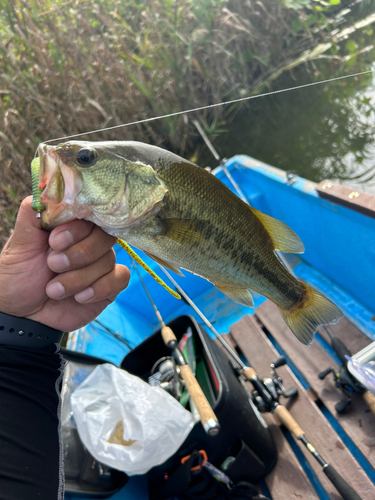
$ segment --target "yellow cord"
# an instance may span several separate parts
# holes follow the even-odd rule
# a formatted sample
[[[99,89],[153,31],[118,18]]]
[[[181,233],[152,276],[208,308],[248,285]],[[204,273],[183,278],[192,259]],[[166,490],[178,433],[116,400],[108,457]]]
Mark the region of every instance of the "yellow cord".
[[[180,295],[169,287],[160,277],[156,275],[148,265],[140,258],[126,242],[118,238],[117,242],[135,261],[141,266],[163,287],[173,296],[178,299],[182,299]]]

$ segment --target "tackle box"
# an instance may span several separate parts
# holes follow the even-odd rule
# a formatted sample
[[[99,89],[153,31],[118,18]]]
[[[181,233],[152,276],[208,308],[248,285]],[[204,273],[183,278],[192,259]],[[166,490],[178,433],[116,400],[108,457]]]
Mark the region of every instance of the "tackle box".
[[[180,464],[182,459],[195,450],[205,450],[209,461],[219,468],[226,462],[225,472],[234,482],[243,481],[257,482],[272,469],[276,462],[276,449],[270,432],[264,420],[253,404],[245,384],[239,378],[235,368],[223,350],[191,316],[181,316],[169,323],[179,342],[188,330],[192,332],[195,347],[196,369],[196,378],[212,407],[219,421],[221,428],[217,436],[207,436],[199,420],[194,426],[192,430],[177,452],[162,464],[151,469],[148,473],[150,497],[153,491],[157,492],[167,476],[172,473]],[[128,476],[124,473],[97,462],[84,447],[80,440],[72,418],[69,401],[69,394],[96,366],[107,361],[84,354],[62,349],[63,356],[69,361],[64,378],[62,401],[62,439],[64,450],[66,497],[109,498],[126,484]],[[138,376],[147,382],[151,374],[152,367],[162,358],[171,356],[158,331],[128,353],[122,361],[120,367],[130,373]]]
[[[156,488],[164,482],[165,474],[169,475],[181,463],[181,459],[195,450],[205,450],[209,461],[219,468],[225,462],[230,464],[225,468],[225,472],[234,482],[243,481],[256,482],[265,476],[272,469],[276,462],[276,448],[270,432],[263,418],[253,404],[246,386],[239,377],[235,368],[221,346],[217,344],[197,322],[193,317],[185,315],[177,318],[168,324],[179,341],[189,328],[193,332],[197,362],[196,377],[212,407],[219,421],[221,428],[217,436],[207,436],[200,422],[196,423],[189,435],[178,451],[164,463],[150,470],[148,476]],[[158,331],[126,355],[121,364],[121,368],[147,381],[151,373],[151,367],[161,358],[170,354],[162,339],[160,331]]]

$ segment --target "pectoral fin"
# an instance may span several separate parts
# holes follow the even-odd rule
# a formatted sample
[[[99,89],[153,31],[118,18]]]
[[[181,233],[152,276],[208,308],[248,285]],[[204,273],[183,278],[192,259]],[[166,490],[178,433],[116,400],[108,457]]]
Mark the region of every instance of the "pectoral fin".
[[[223,293],[229,298],[235,302],[253,308],[254,306],[254,302],[252,297],[250,293],[247,289],[240,289],[231,287],[221,286],[215,285],[219,291]]]
[[[165,219],[159,219],[158,222],[162,228],[159,235],[164,236],[180,244],[188,243],[192,243],[197,244],[203,239],[203,235],[197,231],[196,226],[196,221],[192,219],[167,218]]]
[[[282,222],[253,208],[250,209],[256,217],[260,220],[271,238],[275,249],[282,252],[299,254],[304,253],[304,245],[296,233],[288,226]]]
[[[179,269],[169,262],[166,261],[144,250],[144,253],[161,265],[166,268],[177,274],[181,276],[185,276],[184,275]]]

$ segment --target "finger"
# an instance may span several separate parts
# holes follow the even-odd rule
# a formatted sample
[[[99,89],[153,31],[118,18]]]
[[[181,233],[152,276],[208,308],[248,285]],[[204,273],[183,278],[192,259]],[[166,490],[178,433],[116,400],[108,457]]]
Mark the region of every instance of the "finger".
[[[105,255],[93,263],[78,270],[67,271],[61,274],[47,284],[46,289],[46,293],[51,299],[58,300],[74,295],[84,290],[92,285],[97,280],[111,271],[115,264],[116,255],[113,249],[110,249]]]
[[[15,245],[23,248],[27,248],[28,252],[39,253],[47,249],[48,233],[41,228],[41,221],[36,218],[36,212],[31,208],[32,200],[32,195],[24,199],[21,204],[18,213],[14,230],[12,235],[4,248],[9,249]]]
[[[52,249],[56,251],[62,251],[67,249],[73,245],[83,240],[89,236],[92,231],[94,227],[94,223],[81,219],[77,219],[65,224],[64,224],[52,230],[49,237],[49,244]]]
[[[85,303],[93,303],[102,301],[106,299],[109,302],[113,302],[119,293],[127,287],[130,279],[130,273],[128,268],[122,265],[116,265],[107,275],[103,276],[94,283],[91,286],[75,295],[76,302]]]
[[[48,266],[55,272],[63,272],[70,270],[83,268],[98,260],[109,251],[116,241],[116,239],[101,230],[98,226],[94,226],[89,235],[63,252],[59,252],[53,251],[48,257]]]

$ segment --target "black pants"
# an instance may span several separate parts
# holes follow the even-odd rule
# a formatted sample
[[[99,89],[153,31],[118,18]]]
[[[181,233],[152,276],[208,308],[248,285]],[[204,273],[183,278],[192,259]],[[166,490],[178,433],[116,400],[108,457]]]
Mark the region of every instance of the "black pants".
[[[30,350],[4,346],[0,346],[0,500],[62,500],[64,496],[63,453],[60,437],[60,388],[64,362],[55,345],[44,350]]]

